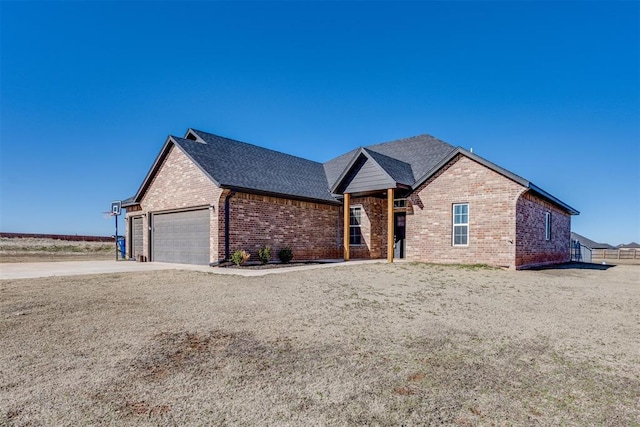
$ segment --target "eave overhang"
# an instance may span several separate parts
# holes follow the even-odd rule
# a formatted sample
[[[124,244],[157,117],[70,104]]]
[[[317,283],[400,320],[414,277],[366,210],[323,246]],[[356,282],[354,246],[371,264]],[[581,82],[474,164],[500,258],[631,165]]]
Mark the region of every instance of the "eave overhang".
[[[454,149],[437,164],[412,185],[412,190],[415,190],[458,155],[463,155],[477,162],[499,174],[521,185],[537,195],[555,204],[563,209],[571,215],[580,215],[578,211],[549,193],[527,180],[489,161],[461,147],[458,147]]]

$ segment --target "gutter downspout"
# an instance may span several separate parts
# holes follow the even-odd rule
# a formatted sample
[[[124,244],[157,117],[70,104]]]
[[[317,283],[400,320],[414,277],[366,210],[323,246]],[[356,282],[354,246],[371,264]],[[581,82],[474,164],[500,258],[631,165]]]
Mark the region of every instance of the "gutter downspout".
[[[225,259],[222,261],[228,261],[230,258],[230,228],[229,223],[230,213],[229,215],[230,207],[230,198],[236,194],[235,190],[231,190],[231,191],[225,198]]]

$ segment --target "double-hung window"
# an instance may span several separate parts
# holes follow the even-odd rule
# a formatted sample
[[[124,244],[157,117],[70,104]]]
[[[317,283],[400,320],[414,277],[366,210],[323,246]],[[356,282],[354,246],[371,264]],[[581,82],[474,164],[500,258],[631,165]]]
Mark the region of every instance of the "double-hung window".
[[[350,207],[350,220],[349,241],[350,245],[362,245],[361,222],[361,207]]]
[[[545,216],[545,240],[547,241],[551,240],[551,213],[546,211]]]
[[[453,237],[452,235],[453,246],[468,246],[469,228],[469,203],[453,204]]]

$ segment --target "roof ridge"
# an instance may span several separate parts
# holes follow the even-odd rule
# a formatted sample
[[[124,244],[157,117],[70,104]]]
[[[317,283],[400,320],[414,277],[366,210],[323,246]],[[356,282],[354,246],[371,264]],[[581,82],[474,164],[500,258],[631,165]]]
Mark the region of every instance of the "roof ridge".
[[[370,145],[364,147],[367,148],[386,144],[400,142],[417,139],[426,137],[434,140],[448,145],[453,145],[449,143],[434,136],[430,134],[424,133],[425,134],[421,134],[393,140],[377,143]]]
[[[206,135],[240,144],[246,145],[260,149],[283,155],[313,163],[322,165],[323,163],[303,157],[283,152],[283,151],[276,150],[248,142],[238,140],[220,135],[215,134],[191,128],[191,130],[197,133]],[[186,138],[179,138],[184,140]]]
[[[397,162],[402,163],[408,166],[411,166],[411,164],[403,161],[394,157],[386,155],[370,148],[366,147],[359,147],[366,151],[371,153],[375,153],[375,154],[392,160]]]

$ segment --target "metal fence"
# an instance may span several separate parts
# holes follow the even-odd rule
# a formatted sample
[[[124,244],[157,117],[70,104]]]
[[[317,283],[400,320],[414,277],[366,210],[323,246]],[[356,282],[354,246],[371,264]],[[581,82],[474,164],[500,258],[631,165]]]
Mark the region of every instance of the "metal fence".
[[[580,244],[580,242],[576,240],[572,240],[571,249],[571,260],[578,262],[592,262],[592,250],[584,245]]]

